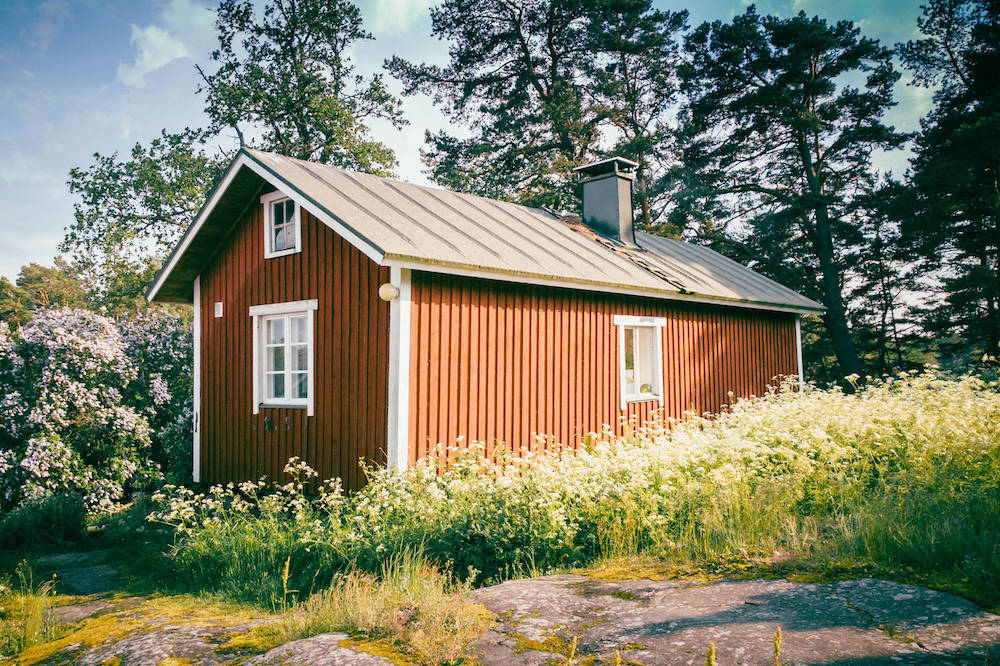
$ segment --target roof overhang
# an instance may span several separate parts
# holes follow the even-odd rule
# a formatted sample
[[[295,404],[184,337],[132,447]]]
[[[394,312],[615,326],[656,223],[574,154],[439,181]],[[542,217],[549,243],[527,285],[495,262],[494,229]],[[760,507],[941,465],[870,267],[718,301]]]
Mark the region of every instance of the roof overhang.
[[[429,262],[420,258],[397,255],[386,255],[382,263],[387,266],[435,273],[532,285],[609,293],[683,302],[704,304],[818,316],[824,312],[824,308],[796,307],[790,305],[716,296],[700,296],[696,294],[687,294],[672,290],[644,289],[632,288],[611,282],[574,280],[539,274],[495,270],[476,266],[438,262]]]
[[[249,207],[257,203],[260,193],[268,184],[284,193],[368,257],[376,264],[460,276],[553,287],[628,295],[677,301],[793,313],[803,315],[817,315],[823,313],[823,307],[799,307],[787,304],[683,293],[670,289],[644,289],[601,280],[572,280],[560,276],[499,270],[476,265],[428,260],[424,258],[387,253],[340,218],[245,150],[241,149],[212,191],[194,221],[157,274],[146,296],[149,302],[172,303],[193,303],[193,282],[211,261],[226,238],[243,217]]]

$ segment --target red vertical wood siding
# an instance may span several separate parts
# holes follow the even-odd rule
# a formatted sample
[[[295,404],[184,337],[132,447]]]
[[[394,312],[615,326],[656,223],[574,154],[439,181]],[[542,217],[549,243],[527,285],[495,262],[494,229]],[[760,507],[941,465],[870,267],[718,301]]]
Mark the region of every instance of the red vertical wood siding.
[[[440,444],[453,445],[457,439],[484,441],[490,450],[499,441],[515,448],[535,446],[535,435],[549,436],[549,441],[574,446],[587,432],[599,431],[604,423],[619,431],[622,417],[649,420],[660,406],[656,401],[630,403],[624,412],[620,410],[618,334],[612,318],[617,314],[665,317],[662,335],[665,417],[681,417],[685,411],[712,412],[731,401],[729,391],[738,396],[761,395],[777,376],[797,373],[794,315],[784,313],[685,303],[466,278],[414,271],[412,285],[409,451],[411,463]]]
[[[389,279],[389,269],[380,267],[307,212],[302,210],[302,252],[272,259],[264,259],[262,206],[255,200],[201,276],[202,385],[201,400],[201,468],[203,481],[222,482],[279,477],[288,457],[299,456],[320,472],[320,478],[341,477],[348,488],[359,488],[364,481],[359,458],[385,465],[389,330],[389,306],[377,297],[378,286]],[[252,414],[253,359],[252,318],[248,315],[249,306],[317,298],[314,337],[314,416],[307,416],[305,409],[261,408],[258,415]],[[223,302],[224,317],[214,318],[214,302]]]

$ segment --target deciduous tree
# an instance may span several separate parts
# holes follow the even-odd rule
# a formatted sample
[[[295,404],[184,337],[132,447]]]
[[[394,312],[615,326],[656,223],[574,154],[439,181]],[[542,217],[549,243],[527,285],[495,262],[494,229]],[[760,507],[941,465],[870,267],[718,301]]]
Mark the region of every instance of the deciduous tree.
[[[404,124],[400,103],[387,89],[381,75],[366,77],[356,74],[348,52],[353,43],[373,38],[363,28],[359,8],[346,0],[268,0],[258,15],[251,0],[223,0],[218,9],[217,27],[219,46],[210,56],[217,69],[209,74],[199,67],[204,82],[200,89],[206,96],[206,110],[215,130],[233,129],[243,145],[253,143],[252,133],[260,132],[259,147],[283,154],[361,171],[389,175],[397,162],[390,148],[371,137],[367,123],[382,119],[399,128]]]

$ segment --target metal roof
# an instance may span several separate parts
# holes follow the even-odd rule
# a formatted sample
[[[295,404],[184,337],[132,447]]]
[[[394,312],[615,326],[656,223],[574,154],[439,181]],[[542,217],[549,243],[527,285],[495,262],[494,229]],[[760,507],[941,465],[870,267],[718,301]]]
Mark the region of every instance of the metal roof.
[[[387,179],[256,150],[243,149],[230,168],[227,178],[245,182],[247,174],[233,172],[247,168],[295,199],[380,264],[480,276],[486,278],[615,291],[682,300],[725,301],[729,304],[817,312],[823,306],[705,247],[637,231],[638,250],[630,250],[616,241],[597,235],[584,226],[541,209]],[[169,293],[183,298],[191,289],[180,283],[191,279],[203,268],[205,259],[197,252],[189,262],[184,257],[202,234],[216,242],[217,235],[202,228],[214,218],[210,199],[150,290],[149,300],[171,300]],[[216,227],[230,229],[236,220],[214,220]]]

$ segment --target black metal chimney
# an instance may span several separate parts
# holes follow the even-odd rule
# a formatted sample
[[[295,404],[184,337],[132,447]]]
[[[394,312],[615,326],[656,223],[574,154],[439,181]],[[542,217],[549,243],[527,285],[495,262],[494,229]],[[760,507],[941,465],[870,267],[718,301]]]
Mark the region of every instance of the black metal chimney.
[[[587,164],[574,169],[579,175],[582,187],[583,209],[582,219],[584,223],[600,234],[614,238],[629,247],[636,247],[633,219],[632,194],[632,187],[635,176],[633,172],[639,166],[636,162],[616,156]]]

